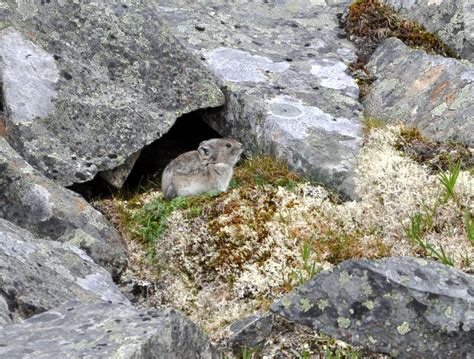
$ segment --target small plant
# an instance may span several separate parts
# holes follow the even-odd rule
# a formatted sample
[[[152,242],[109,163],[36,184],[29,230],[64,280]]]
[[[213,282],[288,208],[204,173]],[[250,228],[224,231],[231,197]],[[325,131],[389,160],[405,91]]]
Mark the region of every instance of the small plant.
[[[257,352],[257,350],[255,349],[250,348],[245,346],[244,345],[241,349],[241,353],[240,358],[243,359],[252,359]]]
[[[466,211],[464,218],[465,222],[466,232],[467,237],[472,246],[474,246],[474,219],[468,211]]]
[[[413,245],[417,245],[424,250],[429,253],[432,257],[436,258],[441,261],[444,265],[455,266],[452,258],[447,255],[442,244],[438,249],[426,241],[423,240],[422,237],[424,233],[424,218],[420,213],[416,213],[410,217],[410,226],[405,228],[405,233],[407,237],[411,240]]]
[[[297,351],[298,350],[292,349],[291,351],[294,356],[294,358],[303,359],[310,359],[311,357],[311,353],[309,349],[305,348],[303,348],[301,352]]]
[[[416,213],[410,217],[410,226],[406,228],[405,229],[405,233],[408,238],[412,241],[412,243],[418,244],[421,240],[423,233],[423,227],[422,223],[423,219],[422,215],[420,213]]]
[[[438,179],[443,186],[445,190],[445,194],[443,200],[445,204],[451,197],[458,205],[459,202],[454,188],[458,179],[461,167],[461,161],[457,161],[454,165],[450,164],[448,171],[441,171],[439,175],[438,174]]]
[[[301,285],[313,277],[318,273],[316,266],[316,262],[310,260],[312,252],[310,245],[306,243],[302,246],[301,255],[303,262],[302,267],[299,269],[293,272],[293,275],[297,285]]]

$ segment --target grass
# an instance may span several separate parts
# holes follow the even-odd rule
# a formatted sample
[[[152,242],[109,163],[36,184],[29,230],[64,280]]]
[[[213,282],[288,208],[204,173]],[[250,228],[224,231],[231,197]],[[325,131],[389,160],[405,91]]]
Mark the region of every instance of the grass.
[[[252,155],[243,161],[241,165],[236,168],[230,188],[268,185],[285,187],[290,189],[294,188],[296,184],[305,182],[306,179],[288,169],[288,165],[282,160],[272,158],[270,155],[261,154],[259,155]]]
[[[424,229],[423,228],[423,216],[419,213],[415,213],[410,219],[411,223],[409,227],[405,229],[406,235],[412,242],[413,245],[418,246],[422,249],[428,254],[432,257],[438,259],[442,263],[449,266],[454,266],[454,262],[452,258],[446,254],[443,246],[441,245],[437,248],[426,241],[423,240]]]
[[[472,215],[467,211],[466,210],[465,216],[465,220],[466,234],[468,239],[472,246],[474,246],[474,219]]]
[[[443,199],[444,203],[445,203],[451,198],[460,206],[459,200],[456,194],[455,190],[455,186],[458,179],[461,168],[461,161],[458,161],[454,164],[450,164],[449,171],[441,171],[438,176],[438,179],[443,186],[444,186],[445,192]]]
[[[428,232],[436,228],[436,214],[441,204],[446,204],[451,198],[460,212],[462,214],[466,207],[460,200],[455,189],[460,173],[462,165],[460,160],[454,163],[450,160],[449,171],[440,170],[437,177],[442,189],[442,194],[437,196],[432,207],[432,208],[424,204],[422,206],[426,214],[416,213],[410,217],[410,225],[405,228],[405,233],[412,243],[414,245],[418,246],[432,257],[437,259],[445,265],[454,266],[454,262],[452,258],[446,254],[444,247],[440,244],[438,248],[429,243],[427,240],[423,240],[424,235]],[[464,217],[466,231],[466,235],[470,243],[474,246],[474,224],[470,213],[466,210]]]
[[[178,197],[168,202],[160,196],[143,205],[138,201],[131,200],[128,210],[123,211],[123,221],[125,231],[134,239],[146,245],[149,250],[149,256],[154,257],[156,243],[167,228],[168,224],[168,218],[174,211],[181,210],[187,210],[188,217],[198,217],[202,212],[202,204],[211,199],[211,194],[190,197]]]
[[[309,243],[304,243],[301,251],[301,255],[302,263],[301,267],[293,272],[294,282],[295,280],[296,285],[302,285],[316,275],[318,272],[316,265],[317,265],[316,261],[311,260],[312,251],[311,247]]]
[[[254,358],[257,353],[258,352],[254,349],[244,346],[243,348],[242,346],[241,352],[239,358],[242,359],[250,359]]]

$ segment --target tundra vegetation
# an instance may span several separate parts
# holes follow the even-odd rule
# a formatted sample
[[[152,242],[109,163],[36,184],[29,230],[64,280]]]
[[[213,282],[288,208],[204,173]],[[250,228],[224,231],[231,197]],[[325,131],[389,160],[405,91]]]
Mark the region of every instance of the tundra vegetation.
[[[284,163],[265,155],[254,155],[246,158],[238,165],[228,191],[166,201],[158,190],[159,184],[153,183],[137,192],[122,192],[114,198],[95,202],[121,230],[130,250],[130,267],[125,277],[148,283],[152,289],[146,300],[148,306],[168,305],[180,309],[208,332],[215,343],[222,342],[227,324],[256,312],[264,312],[274,300],[305,282],[319,272],[348,259],[365,258],[374,259],[392,256],[409,256],[430,258],[470,273],[474,272],[474,157],[470,149],[463,144],[434,142],[424,137],[418,129],[400,125],[386,125],[381,119],[365,118],[363,124],[364,143],[357,159],[356,178],[358,201],[342,202],[337,194],[289,170]],[[358,80],[362,98],[373,80],[364,65],[383,38],[395,36],[410,46],[445,56],[457,57],[436,35],[428,32],[416,22],[406,20],[377,0],[357,0],[351,6],[342,24],[349,35],[363,40],[356,42],[360,58],[349,67]],[[378,357],[301,326],[293,327],[282,337],[271,337],[272,349],[266,349],[265,355],[272,354],[272,350],[299,358],[308,358],[315,354],[330,358]],[[243,348],[241,358],[257,358],[261,348]],[[279,319],[277,324],[282,333],[289,324]]]
[[[209,194],[165,201],[156,186],[141,193],[124,193],[111,200],[103,200],[96,203],[116,224],[128,243],[131,263],[125,277],[147,282],[157,289],[147,299],[147,306],[167,305],[180,309],[208,331],[214,341],[219,342],[226,325],[257,311],[265,311],[273,301],[318,273],[348,259],[361,258],[373,259],[399,255],[431,258],[468,272],[473,272],[474,248],[473,240],[474,178],[465,164],[472,161],[472,155],[462,145],[434,143],[424,138],[418,131],[402,126],[384,126],[378,121],[366,120],[364,144],[358,158],[356,179],[359,201],[341,202],[336,194],[288,170],[284,163],[263,155],[248,157],[238,165],[229,190],[220,194]],[[300,330],[309,353],[322,353],[327,350],[333,354],[357,352],[335,341]],[[422,142],[432,150],[429,155],[419,156],[414,152],[415,142]],[[287,343],[280,343],[283,350],[300,350]]]

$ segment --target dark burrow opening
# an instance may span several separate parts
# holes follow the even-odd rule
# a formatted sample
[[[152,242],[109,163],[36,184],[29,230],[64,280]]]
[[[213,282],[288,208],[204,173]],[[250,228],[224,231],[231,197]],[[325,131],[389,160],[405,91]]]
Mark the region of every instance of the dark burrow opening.
[[[200,142],[212,138],[218,138],[222,137],[219,133],[214,130],[206,123],[202,119],[199,111],[184,115],[178,119],[168,132],[159,139],[144,148],[134,166],[123,187],[119,190],[115,189],[104,181],[98,173],[93,180],[78,184],[74,184],[68,188],[82,195],[86,200],[91,201],[101,198],[108,198],[120,192],[129,195],[145,191],[148,188],[159,186],[161,179],[161,174],[168,163],[173,159],[184,152],[196,149]]]

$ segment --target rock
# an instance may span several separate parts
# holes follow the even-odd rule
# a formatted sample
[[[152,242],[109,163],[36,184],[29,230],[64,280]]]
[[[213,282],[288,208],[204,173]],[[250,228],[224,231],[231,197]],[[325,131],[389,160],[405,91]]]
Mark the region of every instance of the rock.
[[[304,285],[275,303],[271,307],[271,311],[299,324],[303,324],[326,334],[356,345],[361,345],[372,351],[387,353],[393,356],[415,358],[419,357],[460,358],[474,352],[474,277],[433,261],[404,257],[400,257],[374,261],[366,260],[354,260],[346,261],[331,271],[321,273]]]
[[[227,345],[232,349],[235,354],[241,353],[243,347],[255,349],[261,347],[272,333],[273,319],[272,315],[269,313],[262,315],[253,315],[233,323],[227,328],[228,334]]]
[[[109,273],[95,263],[82,251],[76,247],[51,241],[36,239],[31,233],[14,225],[6,220],[0,219],[0,322],[17,321],[48,310],[72,300],[79,300],[83,302],[89,302],[108,301],[116,303],[129,303],[112,281]]]
[[[399,40],[392,37],[384,41],[373,55],[367,67],[377,78],[363,102],[367,116],[384,120],[393,123],[401,121],[410,126],[417,127],[427,136],[435,140],[463,142],[474,148],[474,66],[468,62],[461,62],[451,58],[426,54],[424,51],[410,49]]]
[[[3,83],[4,104],[7,114],[7,140],[31,165],[48,177],[65,186],[90,180],[99,172],[114,168],[122,164],[132,155],[167,132],[179,116],[198,109],[221,105],[224,99],[211,74],[183,48],[157,18],[156,10],[144,2],[135,2],[131,5],[102,2],[82,2],[55,0],[20,4],[15,0],[3,0],[0,19],[0,73]]]
[[[69,243],[81,248],[97,263],[105,267],[115,279],[122,272],[126,265],[127,257],[125,245],[117,232],[100,213],[89,205],[83,198],[71,191],[61,187],[40,174],[21,158],[8,144],[4,138],[0,137],[0,217],[5,219],[33,233],[36,237]]]
[[[428,31],[438,34],[441,40],[460,56],[474,62],[474,3],[470,0],[384,0],[385,3],[393,8],[406,18],[416,21],[423,25]]]
[[[354,198],[353,170],[359,147],[361,106],[358,100],[358,86],[347,70],[347,65],[356,59],[355,50],[351,43],[340,37],[337,16],[338,8],[327,5],[313,5],[307,1],[254,2],[251,6],[243,6],[239,3],[225,2],[194,1],[178,6],[170,6],[168,0],[156,1],[160,5],[159,17],[175,27],[175,34],[188,48],[199,56],[203,62],[217,77],[226,98],[226,104],[220,109],[203,111],[203,118],[222,135],[239,139],[251,151],[269,153],[287,161],[291,168],[336,189],[347,197]],[[195,29],[197,23],[203,30]]]
[[[117,189],[121,188],[125,182],[128,176],[131,172],[136,162],[140,155],[141,150],[130,156],[123,164],[113,169],[101,172],[101,177],[108,183]]]
[[[0,326],[7,325],[5,324],[10,324],[12,321],[11,314],[6,301],[3,297],[4,296],[0,296]]]
[[[7,326],[0,331],[0,357],[11,358],[99,358],[190,358],[220,358],[205,335],[186,317],[172,309],[145,310],[139,311],[130,306],[105,303],[96,304],[66,305],[36,316],[20,323]]]

